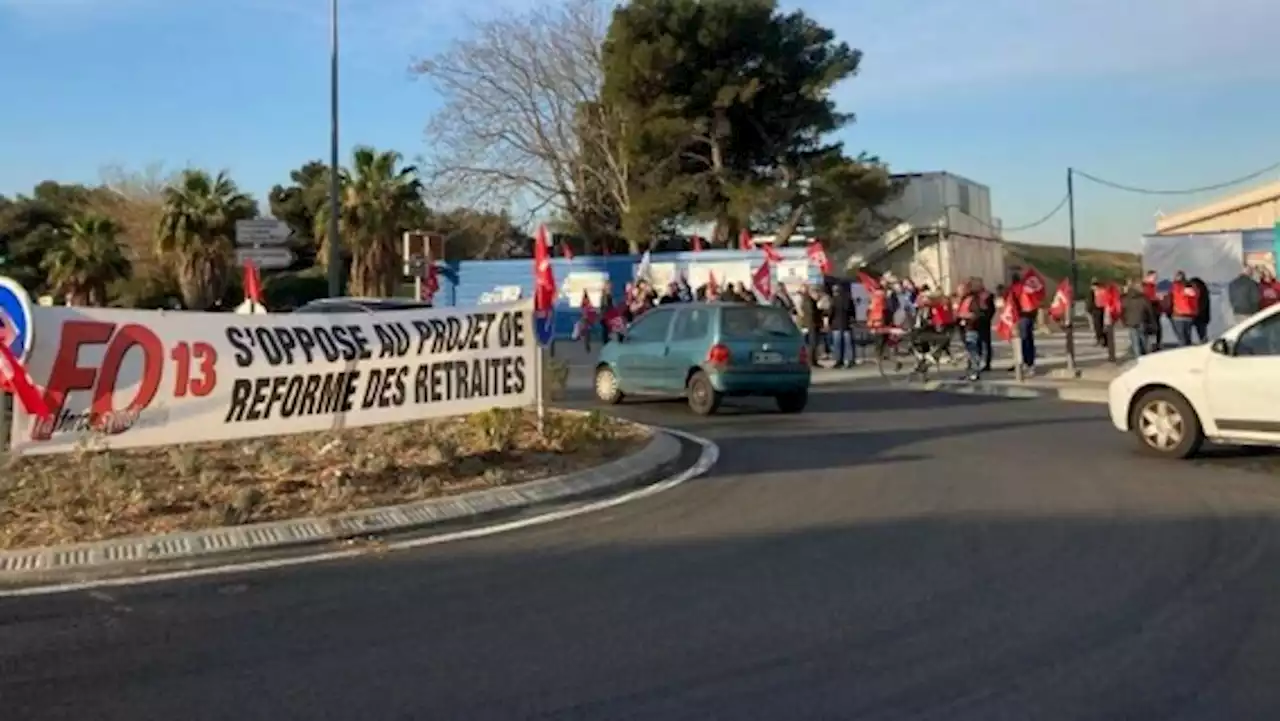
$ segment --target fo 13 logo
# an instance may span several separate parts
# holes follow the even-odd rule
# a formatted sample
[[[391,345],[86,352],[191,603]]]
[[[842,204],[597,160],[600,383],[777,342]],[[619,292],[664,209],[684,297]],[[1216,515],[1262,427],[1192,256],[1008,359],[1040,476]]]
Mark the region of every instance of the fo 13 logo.
[[[177,342],[167,352],[159,337],[147,327],[134,323],[122,325],[93,321],[67,321],[62,326],[62,334],[46,391],[47,401],[54,419],[52,424],[36,427],[36,440],[47,439],[64,414],[67,395],[75,391],[92,391],[92,399],[87,419],[88,426],[111,435],[127,430],[142,411],[148,407],[159,393],[166,362],[172,362],[176,371],[172,393],[174,398],[207,396],[217,387],[216,350],[208,343]],[[132,398],[124,408],[115,408],[114,397],[120,384],[120,375],[127,354],[136,349],[141,353],[142,370]],[[78,363],[82,347],[106,345],[99,368],[83,367]]]

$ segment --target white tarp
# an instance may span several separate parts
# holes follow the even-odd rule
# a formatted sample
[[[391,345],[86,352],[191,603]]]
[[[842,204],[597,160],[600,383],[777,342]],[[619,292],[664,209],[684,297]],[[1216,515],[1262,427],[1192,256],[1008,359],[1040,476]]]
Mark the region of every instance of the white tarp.
[[[1146,270],[1156,272],[1160,282],[1171,281],[1177,271],[1183,271],[1188,278],[1198,277],[1204,281],[1210,292],[1210,320],[1209,333],[1211,337],[1222,333],[1234,324],[1233,318],[1226,292],[1227,285],[1241,273],[1244,260],[1243,255],[1242,234],[1236,233],[1197,234],[1176,236],[1144,236],[1142,259]],[[1166,326],[1166,336],[1171,336],[1172,330]]]

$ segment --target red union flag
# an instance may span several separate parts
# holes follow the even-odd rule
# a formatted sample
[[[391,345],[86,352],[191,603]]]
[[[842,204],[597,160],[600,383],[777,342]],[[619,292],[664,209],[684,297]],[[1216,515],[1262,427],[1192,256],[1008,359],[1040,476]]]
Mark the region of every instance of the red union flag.
[[[554,306],[556,291],[555,277],[552,269],[550,247],[546,226],[540,226],[535,237],[534,251],[535,275],[535,289],[534,298],[536,311],[543,312],[549,312]]]
[[[1067,319],[1072,303],[1072,291],[1069,279],[1064,278],[1057,287],[1049,308],[1049,316],[1057,322],[1062,323]]]
[[[419,291],[419,301],[432,303],[435,295],[439,291],[438,268],[434,262],[426,262],[421,271],[421,281]]]
[[[11,391],[29,414],[45,419],[52,415],[43,395],[32,380],[27,371],[8,343],[0,343],[0,389]]]
[[[1005,299],[996,320],[995,331],[997,337],[1004,341],[1010,341],[1013,337],[1018,320],[1017,307],[1017,300],[1011,291]]]
[[[757,294],[767,300],[771,300],[773,295],[772,288],[772,283],[771,266],[767,259],[766,262],[761,264],[752,275],[752,281]]]
[[[815,239],[806,247],[806,252],[810,261],[818,266],[823,275],[830,275],[832,267],[829,257],[827,255],[820,239]]]
[[[1022,292],[1027,297],[1027,301],[1032,307],[1039,308],[1043,303],[1047,290],[1047,283],[1038,270],[1031,266],[1027,266],[1021,278]]]

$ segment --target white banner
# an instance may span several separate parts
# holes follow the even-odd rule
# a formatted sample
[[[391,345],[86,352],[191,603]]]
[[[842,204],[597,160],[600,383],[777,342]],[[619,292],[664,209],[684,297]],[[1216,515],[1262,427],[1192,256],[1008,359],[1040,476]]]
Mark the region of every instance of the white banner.
[[[810,263],[807,258],[802,260],[784,260],[778,263],[776,274],[777,282],[784,284],[791,294],[800,291],[803,286],[810,283]]]
[[[16,454],[64,453],[86,447],[124,448],[257,437],[454,416],[501,407],[520,407],[535,403],[535,352],[531,301],[455,309],[414,309],[378,313],[246,315],[64,307],[34,308],[35,341],[26,363],[35,383],[44,388],[55,418],[44,423],[16,408],[10,447]]]
[[[719,288],[723,289],[728,283],[740,283],[747,287],[751,287],[751,277],[752,269],[750,263],[743,261],[711,261],[690,263],[688,277],[690,285],[695,289],[707,283],[713,274]]]
[[[580,308],[584,291],[595,308],[600,308],[605,289],[610,285],[609,277],[606,272],[591,270],[583,271],[569,271],[561,285],[559,299],[571,308]]]
[[[660,292],[664,292],[673,283],[677,282],[680,277],[678,266],[674,263],[666,262],[661,263],[651,263],[649,271],[649,277],[651,286]]]

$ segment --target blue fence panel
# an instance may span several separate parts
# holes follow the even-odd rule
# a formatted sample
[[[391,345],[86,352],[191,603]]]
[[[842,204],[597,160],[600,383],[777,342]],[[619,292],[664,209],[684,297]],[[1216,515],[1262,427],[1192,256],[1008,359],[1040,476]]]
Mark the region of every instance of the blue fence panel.
[[[522,259],[457,261],[445,265],[437,304],[443,306],[472,306],[494,297],[504,289],[519,289],[520,297],[531,298],[533,287],[533,262],[531,258]],[[604,272],[612,288],[615,302],[621,302],[624,287],[633,281],[641,255],[612,255],[608,256],[579,256],[570,261],[560,258],[552,259],[553,272],[562,289],[570,273]],[[675,264],[678,273],[688,277],[689,269],[697,262],[747,261],[753,271],[765,260],[761,251],[707,250],[698,253],[688,252],[654,253],[650,259],[652,264]],[[580,315],[564,296],[558,298],[555,326],[557,338],[569,337]],[[785,261],[803,260],[807,257],[804,248],[782,248],[777,251]],[[816,282],[822,278],[816,267],[809,266],[809,282]]]

